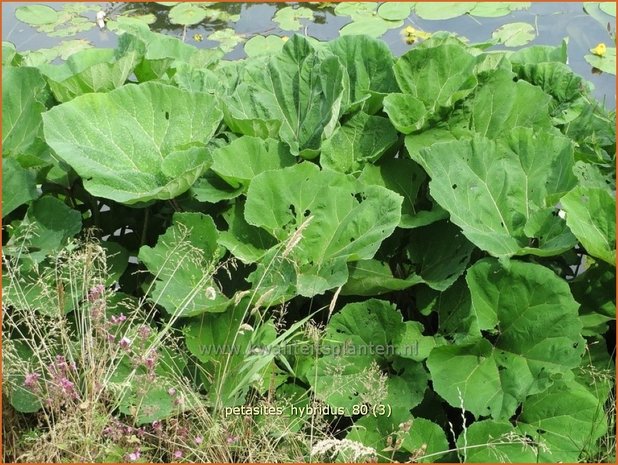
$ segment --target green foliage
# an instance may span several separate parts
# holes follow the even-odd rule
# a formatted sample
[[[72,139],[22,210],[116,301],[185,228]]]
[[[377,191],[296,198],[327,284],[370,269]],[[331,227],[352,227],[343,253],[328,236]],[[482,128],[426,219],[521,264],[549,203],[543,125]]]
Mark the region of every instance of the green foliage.
[[[396,59],[384,43],[369,36],[347,35],[326,43],[306,37],[255,36],[245,43],[246,60],[223,61],[223,51],[240,43],[230,30],[213,37],[221,47],[200,50],[176,38],[153,33],[140,21],[117,21],[122,35],[116,50],[93,49],[77,52],[61,65],[38,63],[3,42],[3,266],[11,271],[5,292],[9,312],[32,306],[35,316],[66,318],[72,328],[87,328],[81,319],[93,299],[86,271],[54,272],[75,249],[71,238],[97,236],[106,255],[104,284],[136,302],[153,334],[141,339],[159,350],[158,382],[144,384],[149,371],[131,356],[138,326],[116,327],[110,337],[127,337],[109,376],[113,413],[143,425],[189,412],[207,411],[216,418],[224,408],[283,402],[290,396],[303,405],[329,406],[333,425],[345,418],[347,441],[358,441],[381,461],[578,461],[598,453],[609,422],[603,410],[610,394],[598,375],[611,359],[604,340],[615,319],[615,113],[606,111],[591,95],[591,85],[566,65],[566,47],[532,46],[515,52],[486,50],[492,44],[472,45],[440,32]],[[354,19],[346,32],[366,26],[383,31],[411,15],[440,19],[466,14],[495,18],[520,7],[514,4],[347,3],[337,3],[334,14]],[[21,351],[11,365],[9,402],[22,413],[49,409],[24,386],[28,353]],[[216,11],[202,4],[177,4],[169,12],[178,24],[193,25]],[[289,445],[288,431],[304,432],[308,415],[294,413],[287,402],[284,417],[295,425],[277,428],[277,440]],[[282,28],[296,28],[303,8],[284,7],[277,16]],[[194,394],[181,403],[169,392],[183,378]],[[520,31],[500,38],[504,46],[519,46],[530,38]],[[164,332],[172,334],[179,346],[159,347]],[[336,453],[337,460],[353,460],[356,452],[343,448]],[[11,320],[6,335],[11,342],[22,329]]]

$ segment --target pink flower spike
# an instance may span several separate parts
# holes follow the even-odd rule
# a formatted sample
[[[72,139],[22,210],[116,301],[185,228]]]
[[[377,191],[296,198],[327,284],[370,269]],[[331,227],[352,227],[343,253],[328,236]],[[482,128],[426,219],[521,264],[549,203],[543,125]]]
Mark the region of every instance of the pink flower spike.
[[[203,438],[202,436],[198,436],[194,438],[194,442],[199,445],[203,443]]]
[[[124,337],[120,340],[119,344],[122,349],[127,349],[129,348],[131,344],[131,340],[129,338],[125,337]]]
[[[34,372],[25,375],[25,378],[23,383],[25,387],[29,390],[33,390],[37,387],[40,376],[38,373]]]
[[[140,451],[141,450],[137,449],[133,452],[128,454],[128,459],[131,461],[135,461],[139,459],[141,455]]]
[[[112,324],[119,324],[125,321],[128,318],[122,313],[118,316],[112,315],[111,318]]]
[[[151,331],[150,327],[142,325],[138,330],[138,333],[139,337],[143,339],[147,339],[149,336]]]

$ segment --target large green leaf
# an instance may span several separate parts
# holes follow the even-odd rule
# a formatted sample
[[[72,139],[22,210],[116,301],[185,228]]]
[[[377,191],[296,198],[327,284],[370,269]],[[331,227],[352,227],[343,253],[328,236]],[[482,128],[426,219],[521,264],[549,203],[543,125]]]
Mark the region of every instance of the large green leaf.
[[[470,141],[464,140],[436,144],[411,156],[425,168],[431,178],[430,187],[432,197],[450,213],[452,222],[458,225],[469,240],[479,247],[497,257],[506,257],[518,254],[557,255],[573,247],[573,239],[560,217],[552,214],[555,203],[575,184],[576,180],[572,172],[573,160],[573,148],[570,140],[555,133],[521,128],[512,130],[506,141],[497,143],[486,138],[476,137]]]
[[[466,239],[458,228],[449,222],[440,221],[430,225],[412,230],[410,234],[410,240],[407,250],[409,258],[416,268],[415,273],[420,276],[427,285],[436,290],[443,291],[452,285],[464,272],[469,262],[474,246]]]
[[[36,139],[42,136],[42,126],[41,113],[46,110],[46,103],[49,99],[50,94],[45,80],[37,69],[26,67],[17,68],[13,67],[4,67],[2,71],[2,148],[3,156],[20,155],[25,154],[32,150],[37,150]]]
[[[337,56],[347,71],[350,83],[350,98],[348,111],[354,111],[362,108],[366,113],[373,114],[380,109],[383,97],[390,93],[398,90],[393,71],[394,60],[391,52],[384,42],[362,35],[364,36],[343,36],[327,43],[327,49]]]
[[[378,116],[371,116],[363,112],[359,112],[353,116],[335,131],[331,137],[324,142],[320,158],[320,162],[323,167],[344,173],[354,173],[360,171],[365,164],[375,162],[397,143],[398,137],[396,130],[386,118]]]
[[[496,138],[508,133],[517,127],[523,127],[539,129],[551,127],[548,107],[551,100],[550,96],[544,93],[542,89],[523,80],[513,81],[512,73],[505,70],[501,70],[495,73],[491,80],[482,87],[470,102],[471,114],[471,127],[477,132],[490,138]]]
[[[54,108],[43,115],[46,141],[62,159],[68,163],[84,180],[84,186],[91,194],[128,204],[156,199],[171,199],[186,191],[202,173],[210,160],[206,145],[217,129],[222,116],[214,96],[202,93],[192,93],[159,83],[147,83],[140,85],[127,85],[106,94],[86,94]]]
[[[376,370],[375,363],[390,364],[398,371],[398,375],[389,377],[382,402],[398,412],[407,412],[421,401],[427,382],[426,374],[419,363],[399,358],[398,351],[412,352],[416,349],[411,339],[404,339],[400,336],[405,330],[401,315],[394,306],[384,301],[371,299],[364,302],[349,304],[331,318],[326,330],[320,351],[324,355],[315,361],[313,372],[308,376],[317,396],[332,406],[344,408],[347,415],[351,415],[354,406],[367,402],[371,395],[371,391],[379,381],[380,373]]]
[[[220,232],[219,243],[232,253],[235,257],[245,263],[253,263],[261,259],[268,250],[275,246],[276,241],[272,236],[262,229],[251,225],[246,222],[244,216],[244,203],[237,202],[230,210],[223,215],[228,224],[228,230]]]
[[[207,312],[222,312],[227,308],[229,301],[219,288],[213,277],[220,252],[217,243],[218,234],[212,218],[200,213],[175,213],[172,226],[159,239],[155,247],[144,246],[140,249],[138,257],[156,278],[150,289],[150,296],[155,302],[164,307],[169,314],[182,317],[198,315]]]
[[[580,318],[584,327],[584,335],[588,336],[605,334],[608,329],[608,322],[616,319],[616,276],[615,267],[608,265],[603,262],[597,262],[570,282],[572,292],[576,300],[581,304],[580,311]]]
[[[615,241],[616,235],[616,221],[615,217],[616,205],[615,197],[603,189],[577,187],[562,198],[561,203],[566,213],[566,223],[589,254],[614,266],[616,261]]]
[[[426,175],[417,163],[411,160],[402,158],[381,160],[378,164],[368,164],[364,167],[359,180],[366,184],[383,186],[397,193],[403,197],[402,211],[401,220],[399,226],[403,228],[409,228],[414,224],[417,214],[417,202],[421,186],[426,179]]]
[[[268,322],[254,329],[250,325],[245,325],[246,329],[241,327],[245,313],[246,305],[238,305],[221,314],[205,314],[198,318],[194,318],[189,325],[184,328],[185,339],[187,347],[200,363],[200,377],[208,390],[210,402],[218,407],[224,407],[244,404],[250,384],[238,385],[244,378],[246,370],[251,367],[252,362],[250,356],[254,351],[265,347],[276,339],[276,331],[272,323]],[[256,378],[263,376],[273,367],[269,364],[265,369],[261,369],[256,374]],[[251,378],[251,383],[258,380]]]
[[[395,417],[394,411],[392,418],[378,415],[374,416],[369,415],[355,421],[345,439],[359,442],[380,452],[379,462],[387,462],[389,438],[397,437],[401,439],[399,451],[413,457],[415,462],[419,463],[436,462],[448,451],[449,447],[444,430],[434,422],[423,418],[414,418],[404,413]],[[408,429],[404,431],[400,426],[405,424]],[[340,455],[347,459],[345,452]]]
[[[141,53],[137,50],[115,51],[111,49],[87,49],[70,56],[67,61],[59,65],[46,64],[38,67],[46,78],[55,97],[60,102],[65,102],[85,93],[98,92],[108,92],[123,85],[131,74],[141,58]],[[121,41],[128,36],[121,36]]]
[[[413,97],[421,102],[429,113],[437,113],[440,109],[451,107],[458,101],[464,98],[474,90],[478,82],[472,70],[477,60],[463,46],[456,44],[444,44],[433,47],[427,47],[414,49],[408,52],[398,59],[394,68],[397,81],[402,92]],[[405,115],[399,115],[398,111],[405,112],[405,108],[399,109],[394,103],[388,112],[391,119],[399,119]],[[388,95],[387,99],[394,98]]]
[[[288,147],[281,142],[271,139],[262,139],[250,136],[242,136],[229,144],[213,151],[212,156],[213,161],[211,169],[225,180],[234,188],[242,187],[246,189],[253,178],[262,172],[270,170],[274,170],[295,164],[295,159],[290,153]]]
[[[308,161],[295,166],[273,171],[264,172],[254,178],[247,193],[245,217],[249,224],[262,228],[285,244],[284,254],[299,270],[298,293],[307,297],[344,284],[347,279],[347,262],[373,258],[381,242],[392,233],[399,222],[402,199],[398,194],[379,186],[367,186],[359,183],[352,177],[328,170],[323,171]]]
[[[39,195],[36,189],[36,180],[34,174],[22,167],[17,161],[12,158],[2,158],[2,217],[5,217],[21,205],[37,198]]]
[[[518,67],[518,75],[523,79],[542,88],[547,94],[551,95],[560,103],[571,101],[578,97],[587,90],[587,85],[583,79],[572,71],[566,64],[555,62],[545,62],[536,64],[528,64]]]
[[[498,462],[529,463],[533,462],[552,463],[574,463],[582,460],[582,454],[607,431],[607,424],[602,403],[583,385],[575,381],[559,381],[545,392],[529,397],[523,404],[521,413],[514,425],[508,422],[487,420],[473,423],[464,434],[459,435],[457,444],[463,451],[467,444],[468,449],[463,453],[467,462],[477,463]]]
[[[406,278],[395,278],[388,264],[372,259],[350,263],[348,267],[349,273],[349,277],[346,283],[341,290],[341,295],[356,295],[367,296],[378,295],[394,291],[404,290],[416,284],[422,283],[423,279],[419,276],[413,274]]]
[[[582,452],[589,447],[607,431],[607,420],[605,415],[603,403],[583,385],[575,381],[565,381],[557,383],[545,392],[528,398],[523,405],[519,426],[522,431],[536,441],[545,443],[547,450],[541,449],[538,460],[544,462],[575,462],[579,460]]]
[[[265,68],[261,67],[247,68],[243,81],[236,89],[233,95],[226,100],[226,109],[225,120],[232,130],[243,134],[261,137],[278,137],[290,146],[292,153],[307,158],[312,158],[318,155],[323,140],[331,136],[348,97],[348,75],[337,57],[320,54],[307,39],[296,35],[286,42],[281,52],[270,59]]]
[[[68,239],[77,234],[81,230],[82,221],[80,212],[72,209],[59,199],[51,196],[43,196],[31,204],[23,221],[12,224],[15,228],[12,232],[7,245],[4,249],[4,253],[29,259],[35,262],[40,262],[48,255],[59,250],[63,246],[67,244]],[[28,255],[24,253],[30,251]]]
[[[527,396],[545,391],[553,382],[556,377],[579,365],[585,344],[580,334],[582,327],[578,317],[578,305],[573,298],[566,282],[559,278],[549,269],[539,265],[514,261],[505,268],[494,259],[487,259],[476,263],[468,272],[467,279],[472,299],[471,311],[481,330],[496,340],[492,343],[482,338],[466,343],[439,346],[432,351],[427,362],[436,392],[457,408],[462,406],[476,416],[491,416],[496,419],[508,419]]]

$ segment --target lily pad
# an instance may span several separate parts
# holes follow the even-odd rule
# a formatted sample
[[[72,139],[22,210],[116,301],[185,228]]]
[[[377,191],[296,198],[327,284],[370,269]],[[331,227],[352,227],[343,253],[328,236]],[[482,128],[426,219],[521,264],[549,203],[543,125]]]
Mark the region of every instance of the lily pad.
[[[478,17],[498,17],[505,16],[515,11],[524,10],[529,8],[531,4],[530,2],[478,2],[474,8],[470,10],[469,14]]]
[[[385,34],[389,29],[398,28],[403,25],[403,21],[388,21],[376,16],[374,17],[369,17],[354,21],[344,26],[340,31],[340,35],[360,35],[362,34],[377,38]]]
[[[476,6],[476,3],[464,2],[442,2],[438,3],[434,2],[418,2],[415,7],[415,13],[423,19],[430,20],[443,20],[455,18],[463,15],[467,13]]]
[[[535,39],[536,33],[534,26],[528,23],[520,22],[504,24],[492,33],[492,38],[497,39],[499,42],[508,47],[517,47],[525,45]]]
[[[285,42],[282,37],[274,35],[263,36],[259,35],[253,37],[246,42],[244,46],[244,51],[248,57],[252,57],[262,55],[269,55],[280,52]]]
[[[600,2],[599,5],[600,9],[604,12],[614,17],[616,17],[616,3],[614,2]]]
[[[185,26],[198,24],[205,19],[207,14],[204,9],[191,3],[179,3],[171,8],[169,12],[169,21],[174,24],[185,25]]]
[[[609,74],[616,75],[616,47],[607,47],[604,56],[599,56],[591,54],[588,54],[584,56],[587,63],[596,68],[604,72]]]
[[[380,17],[386,20],[393,21],[403,20],[409,17],[411,13],[414,3],[408,2],[385,2],[379,7],[377,12]]]
[[[29,5],[27,6],[22,6],[16,9],[15,15],[18,20],[30,25],[37,25],[50,24],[56,22],[58,19],[58,12],[49,6],[43,5]]]
[[[345,2],[337,4],[337,5],[334,11],[335,15],[340,16],[351,16],[355,20],[360,18],[364,18],[369,17],[375,14],[378,5],[374,2]]]
[[[221,30],[216,31],[208,36],[208,40],[219,42],[221,48],[225,53],[232,51],[236,46],[244,41],[244,38],[240,35],[232,28],[226,28]]]
[[[273,22],[277,23],[282,30],[295,31],[299,30],[302,26],[299,20],[302,19],[313,19],[313,12],[311,9],[304,7],[294,8],[290,6],[278,10],[273,18]]]

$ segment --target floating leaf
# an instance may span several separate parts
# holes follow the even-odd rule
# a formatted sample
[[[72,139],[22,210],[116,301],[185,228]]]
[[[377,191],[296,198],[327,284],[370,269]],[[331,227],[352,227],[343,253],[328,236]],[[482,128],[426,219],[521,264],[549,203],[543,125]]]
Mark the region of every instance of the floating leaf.
[[[178,3],[171,8],[169,12],[169,19],[171,23],[187,26],[197,24],[203,21],[207,15],[206,11],[198,5],[190,3]]]
[[[58,19],[58,12],[49,6],[43,5],[28,5],[18,7],[15,11],[15,15],[18,20],[30,25],[42,25],[55,23]]]
[[[616,3],[614,2],[600,2],[599,5],[600,9],[604,12],[611,16],[616,17]]]
[[[128,85],[104,94],[85,94],[55,108],[44,114],[46,142],[84,179],[84,187],[94,195],[129,204],[156,199],[170,199],[187,190],[203,172],[210,159],[205,145],[215,133],[222,116],[214,96],[202,93],[192,93],[163,84],[150,82],[140,85]],[[111,116],[119,114],[124,114],[122,120]]]
[[[415,3],[407,2],[386,2],[381,4],[377,11],[378,15],[382,18],[386,20],[393,21],[406,20],[410,15]]]
[[[511,23],[501,26],[492,33],[492,37],[507,47],[516,47],[524,45],[533,40],[536,36],[536,30],[532,24],[521,22]]]
[[[299,30],[302,26],[299,20],[302,19],[313,19],[313,12],[311,9],[304,7],[299,7],[295,8],[290,6],[287,6],[278,10],[273,18],[273,22],[277,23],[282,30],[295,31]]]
[[[616,75],[616,47],[606,47],[605,55],[601,57],[600,56],[588,54],[584,56],[585,60],[592,66],[604,72],[609,74]]]
[[[241,43],[245,40],[243,36],[239,34],[233,29],[229,28],[225,28],[214,32],[208,36],[208,40],[215,41],[220,43],[220,47],[225,53],[232,51],[237,45]]]
[[[386,33],[390,29],[402,27],[403,21],[387,21],[377,16],[375,17],[361,18],[350,23],[341,28],[340,33],[341,36],[350,35],[361,35],[361,34],[376,38],[380,37]]]
[[[430,20],[444,20],[458,17],[468,13],[471,9],[475,7],[476,3],[474,2],[417,2],[415,5],[415,13],[423,19]]]
[[[515,11],[524,10],[530,8],[531,4],[530,2],[478,2],[469,12],[470,15],[478,17],[499,17],[508,15]]]
[[[353,20],[357,20],[362,18],[366,18],[375,14],[378,4],[374,2],[342,2],[338,3],[334,10],[335,15],[340,16],[351,16]]]

